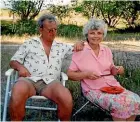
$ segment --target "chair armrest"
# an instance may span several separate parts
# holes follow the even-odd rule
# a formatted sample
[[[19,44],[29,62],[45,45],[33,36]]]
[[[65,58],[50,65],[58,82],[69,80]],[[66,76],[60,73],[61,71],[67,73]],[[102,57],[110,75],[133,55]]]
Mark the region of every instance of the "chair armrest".
[[[61,81],[63,86],[65,86],[65,83],[67,79],[68,81],[68,76],[63,72],[61,72]]]
[[[14,69],[8,69],[5,73],[6,76],[11,76],[14,71]]]
[[[15,82],[18,78],[18,71],[17,71],[13,69],[8,69],[5,73],[5,74],[7,77],[8,82],[9,80],[13,82]]]
[[[61,72],[61,81],[64,86],[65,86],[65,83],[67,79],[68,81],[68,76],[63,72]],[[12,76],[15,71],[14,69],[8,69],[5,73],[5,74],[7,77]]]
[[[61,76],[62,80],[66,80],[64,81],[68,80],[68,76],[63,72],[61,72]]]

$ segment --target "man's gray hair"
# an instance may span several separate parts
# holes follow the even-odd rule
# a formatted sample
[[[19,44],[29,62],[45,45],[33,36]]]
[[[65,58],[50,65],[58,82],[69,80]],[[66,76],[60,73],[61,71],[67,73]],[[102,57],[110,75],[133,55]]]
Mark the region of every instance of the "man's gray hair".
[[[83,34],[86,39],[87,39],[89,29],[90,30],[92,30],[103,29],[104,33],[104,37],[106,37],[107,33],[107,26],[103,20],[95,19],[96,18],[93,18],[89,19],[89,20],[85,25],[83,29]]]
[[[43,24],[45,20],[47,20],[51,22],[56,22],[57,26],[58,24],[58,22],[55,16],[51,14],[45,14],[41,16],[38,20],[38,25],[41,29],[43,26]]]

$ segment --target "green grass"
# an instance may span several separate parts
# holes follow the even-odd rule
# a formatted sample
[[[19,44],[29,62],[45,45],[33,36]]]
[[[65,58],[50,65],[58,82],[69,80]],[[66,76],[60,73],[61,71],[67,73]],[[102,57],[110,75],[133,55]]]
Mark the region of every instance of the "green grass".
[[[131,70],[133,69],[126,69],[125,72],[124,76],[119,76],[117,77],[118,81],[120,81],[121,84],[126,88],[130,90],[139,94],[140,94],[140,68],[135,69]]]

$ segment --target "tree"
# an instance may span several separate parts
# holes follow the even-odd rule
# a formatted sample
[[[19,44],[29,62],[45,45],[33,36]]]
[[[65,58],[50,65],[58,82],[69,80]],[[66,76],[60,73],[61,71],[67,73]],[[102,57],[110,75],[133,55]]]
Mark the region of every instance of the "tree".
[[[76,7],[75,10],[77,12],[83,13],[83,15],[87,17],[89,20],[89,18],[94,16],[95,17],[99,18],[103,18],[104,20],[108,25],[108,26],[113,27],[116,25],[122,15],[122,9],[120,9],[121,3],[120,5],[119,1],[83,1],[82,4]]]
[[[71,11],[71,9],[67,4],[67,6],[53,5],[49,5],[51,6],[47,9],[61,20],[59,21],[62,21],[62,18],[68,16],[70,11]]]
[[[122,17],[123,13],[124,10],[121,8],[122,6],[121,2],[123,1],[100,1],[102,2],[98,2],[98,8],[100,11],[101,15],[106,23],[111,27],[113,27],[117,24],[121,17]]]
[[[75,10],[75,11],[83,14],[83,15],[89,19],[90,17],[95,16],[99,16],[98,8],[97,7],[98,1],[84,1],[73,9]]]
[[[136,26],[135,21],[136,20],[137,20],[140,13],[140,1],[128,1],[124,3],[122,7],[124,7],[123,16],[123,18],[127,21],[128,25],[128,26],[133,27],[135,27]]]
[[[17,14],[21,19],[22,20],[32,20],[38,15],[40,11],[42,6],[43,6],[44,0],[11,0],[13,1],[8,1],[10,5],[9,9],[10,9],[13,14]],[[7,3],[6,6],[9,6]]]
[[[117,23],[118,23],[121,18],[124,18],[127,22],[130,27],[135,27],[136,23],[135,24],[135,20],[137,20],[140,13],[140,1],[115,1],[112,0],[108,1],[84,1],[79,5],[78,5],[74,8],[76,12],[82,13],[85,16],[89,19],[90,17],[94,16],[98,18],[103,18],[106,23],[111,27],[115,27]]]

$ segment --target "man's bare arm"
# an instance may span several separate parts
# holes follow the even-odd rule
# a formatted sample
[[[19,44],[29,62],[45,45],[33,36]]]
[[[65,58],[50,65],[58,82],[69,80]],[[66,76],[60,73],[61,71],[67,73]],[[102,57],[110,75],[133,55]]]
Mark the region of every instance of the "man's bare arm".
[[[10,63],[10,67],[18,71],[19,72],[19,76],[22,77],[29,77],[31,75],[29,71],[24,67],[25,66],[21,64],[17,61],[11,61]]]
[[[10,61],[10,67],[18,71],[19,71],[21,67],[25,67],[17,61]]]

